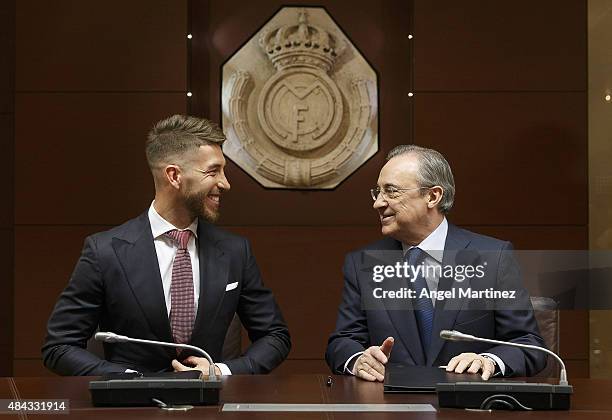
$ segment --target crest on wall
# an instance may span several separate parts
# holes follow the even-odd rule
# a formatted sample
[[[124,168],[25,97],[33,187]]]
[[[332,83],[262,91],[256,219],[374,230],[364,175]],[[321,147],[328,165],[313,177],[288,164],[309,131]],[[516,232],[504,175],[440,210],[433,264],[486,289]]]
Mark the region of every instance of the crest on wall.
[[[265,187],[301,189],[333,189],[378,151],[378,115],[377,76],[372,68],[323,8],[284,7],[277,12],[254,36],[222,66],[222,121],[227,140],[224,145],[224,153]]]

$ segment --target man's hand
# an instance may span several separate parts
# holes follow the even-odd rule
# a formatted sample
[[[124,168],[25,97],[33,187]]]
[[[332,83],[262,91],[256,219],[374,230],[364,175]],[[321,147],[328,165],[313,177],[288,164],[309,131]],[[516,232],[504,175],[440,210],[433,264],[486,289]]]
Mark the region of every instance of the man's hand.
[[[200,370],[205,375],[209,375],[209,367],[210,365],[207,359],[194,356],[189,356],[182,363],[175,359],[171,362],[175,372],[183,371],[196,370]],[[215,364],[215,373],[218,375],[222,375],[220,370]]]
[[[388,337],[382,344],[381,346],[372,346],[365,350],[365,352],[359,356],[353,367],[353,374],[358,377],[370,381],[384,381],[385,365],[388,361],[394,342],[394,337]]]
[[[475,374],[482,370],[482,379],[487,380],[492,376],[495,370],[495,364],[491,359],[474,353],[462,353],[459,355],[454,357],[448,362],[446,370],[448,372],[463,373],[467,368],[467,373],[471,373]]]

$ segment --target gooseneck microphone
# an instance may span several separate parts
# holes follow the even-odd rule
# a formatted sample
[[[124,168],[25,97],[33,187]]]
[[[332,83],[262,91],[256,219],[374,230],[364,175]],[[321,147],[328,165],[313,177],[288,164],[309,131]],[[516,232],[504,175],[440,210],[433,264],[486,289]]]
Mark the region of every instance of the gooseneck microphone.
[[[565,364],[559,356],[553,352],[545,348],[538,346],[519,343],[502,341],[478,337],[453,330],[442,330],[440,333],[440,337],[445,340],[454,341],[473,341],[497,344],[542,351],[554,357],[560,365],[560,374],[559,385],[568,385],[566,369]]]
[[[208,361],[210,365],[209,368],[209,380],[214,381],[216,380],[215,366],[213,361],[209,354],[201,348],[192,345],[173,343],[127,337],[110,332],[97,332],[94,337],[96,341],[100,341],[108,343],[120,343],[131,342],[136,343],[157,345],[167,347],[179,348],[194,351],[204,356]]]
[[[440,407],[451,408],[472,408],[489,410],[494,409],[527,410],[569,410],[571,403],[572,386],[568,384],[565,364],[558,355],[548,349],[538,346],[478,337],[453,330],[442,330],[439,335],[443,339],[453,341],[475,341],[541,351],[551,355],[559,362],[561,368],[559,384],[508,381],[504,380],[497,381],[473,382],[438,383],[436,387]]]

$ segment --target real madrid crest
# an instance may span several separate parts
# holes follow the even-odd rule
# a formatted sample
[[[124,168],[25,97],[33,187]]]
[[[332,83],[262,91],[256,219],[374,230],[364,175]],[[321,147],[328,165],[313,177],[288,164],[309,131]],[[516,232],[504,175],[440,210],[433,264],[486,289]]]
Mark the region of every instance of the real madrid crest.
[[[284,7],[263,28],[224,64],[222,92],[223,127],[228,139],[224,146],[225,154],[265,187],[281,188],[322,189],[333,188],[346,178],[378,150],[377,81],[374,71],[323,8]]]

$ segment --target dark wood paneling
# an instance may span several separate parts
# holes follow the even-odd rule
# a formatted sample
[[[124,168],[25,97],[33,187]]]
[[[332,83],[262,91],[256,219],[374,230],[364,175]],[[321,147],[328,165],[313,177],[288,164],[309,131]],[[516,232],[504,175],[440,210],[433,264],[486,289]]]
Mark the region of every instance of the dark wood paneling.
[[[14,313],[13,290],[14,292],[13,265],[14,252],[13,243],[13,230],[12,229],[0,229],[0,325],[2,325],[0,339],[0,376],[12,376],[13,340],[13,321]]]
[[[14,221],[14,126],[14,114],[0,114],[0,151],[0,177],[3,181],[2,195],[3,199],[0,205],[0,229],[12,229]]]
[[[478,233],[512,242],[515,250],[583,250],[588,249],[588,226],[461,226],[464,228]]]
[[[0,204],[0,326],[2,326],[0,336],[0,376],[13,376],[13,334],[14,304],[13,300],[14,282],[13,260],[14,256],[13,238],[14,206],[14,99],[15,21],[15,0],[0,1],[0,172],[0,178],[3,182],[2,197]]]
[[[15,0],[5,0],[0,3],[0,99],[0,114],[9,113],[13,112],[14,69],[15,67]]]
[[[569,359],[589,359],[589,310],[562,310],[560,313],[560,351],[561,357]]]
[[[15,358],[13,365],[13,376],[18,377],[39,377],[58,376],[52,372],[45,367],[42,362],[42,359],[38,358],[30,359],[23,359]]]
[[[89,91],[114,90],[141,91],[145,90],[168,91],[182,91],[186,90],[187,22],[187,0],[140,0],[127,2],[115,0],[94,3],[71,0],[44,2],[33,0],[18,1],[17,10],[17,47],[19,52],[16,66],[18,77],[17,90]]]
[[[140,94],[29,94],[19,93],[16,98],[16,224],[119,224],[146,208],[153,197],[153,183],[146,162],[144,150],[147,133],[156,121],[175,113],[185,113],[186,103],[183,94],[144,93]]]
[[[230,230],[250,238],[265,284],[273,290],[290,330],[293,344],[290,357],[300,359],[313,359],[322,358],[325,352],[327,340],[334,327],[343,283],[341,270],[345,254],[377,238],[378,230],[369,228],[281,227],[260,228],[256,227],[230,228]]]
[[[31,227],[17,226],[15,235],[15,358],[40,358],[40,350],[46,334],[46,323],[59,295],[67,284],[74,267],[79,257],[85,237],[92,233],[108,229],[102,226],[41,226]],[[32,264],[31,255],[36,254],[36,263]]]
[[[575,360],[569,360],[565,359],[566,368],[570,384],[572,378],[589,378],[590,376],[589,359]]]
[[[437,94],[416,94],[415,99],[415,136],[419,144],[436,149],[445,155],[453,170],[457,189],[456,206],[451,214],[457,224],[547,225],[551,224],[586,225],[588,221],[588,174],[586,93],[493,93],[455,94],[441,93]]]
[[[556,0],[528,1],[490,1],[486,0],[448,1],[415,0],[414,17],[415,32],[414,45],[415,58],[414,71],[415,87],[417,91],[430,90],[454,91],[467,90],[585,90],[587,78],[586,59],[587,55],[586,42],[587,32],[586,1],[573,1],[560,3]]]

